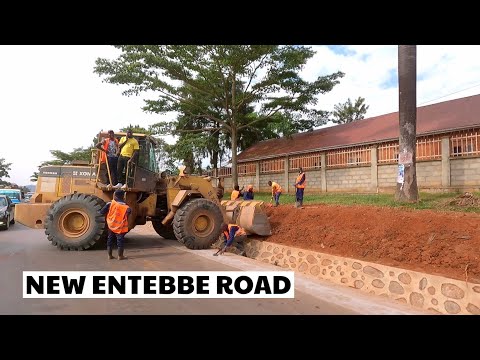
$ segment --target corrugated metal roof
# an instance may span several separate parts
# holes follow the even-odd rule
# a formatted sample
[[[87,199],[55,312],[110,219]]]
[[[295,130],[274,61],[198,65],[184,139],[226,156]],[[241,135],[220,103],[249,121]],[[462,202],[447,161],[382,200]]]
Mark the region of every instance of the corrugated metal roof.
[[[260,142],[242,152],[238,157],[239,162],[273,157],[290,154],[301,153],[357,145],[381,142],[399,138],[399,113],[395,112],[350,123],[316,130],[293,135],[291,138],[272,139]],[[417,108],[417,136],[451,131],[459,129],[475,127],[480,125],[480,95],[471,96]]]

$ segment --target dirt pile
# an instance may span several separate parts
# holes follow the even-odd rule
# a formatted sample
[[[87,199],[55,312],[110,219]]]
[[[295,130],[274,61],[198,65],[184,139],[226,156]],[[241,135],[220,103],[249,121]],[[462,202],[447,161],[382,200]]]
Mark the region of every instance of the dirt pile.
[[[476,197],[471,193],[467,192],[462,195],[459,196],[449,203],[450,205],[454,205],[467,207],[480,206],[480,198]]]
[[[393,266],[480,283],[480,215],[472,213],[444,212],[425,210],[408,210],[383,207],[319,205],[306,206],[302,209],[295,209],[290,205],[283,205],[267,209],[272,227],[272,236],[263,239],[267,241],[301,248]]]

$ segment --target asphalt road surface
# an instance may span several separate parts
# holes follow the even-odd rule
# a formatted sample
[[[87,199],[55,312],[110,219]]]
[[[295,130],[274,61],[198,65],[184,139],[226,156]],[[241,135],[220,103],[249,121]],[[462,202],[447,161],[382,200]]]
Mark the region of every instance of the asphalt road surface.
[[[0,231],[0,314],[90,314],[94,315],[123,314],[145,314],[166,315],[174,314],[201,315],[237,315],[241,314],[258,315],[296,315],[347,314],[419,314],[423,313],[406,306],[358,292],[354,290],[337,285],[310,279],[302,275],[295,274],[295,299],[24,299],[22,295],[22,271],[143,271],[198,271],[281,270],[274,266],[231,254],[218,257],[211,256],[214,250],[190,251],[175,241],[165,240],[156,235],[146,234],[139,226],[128,234],[125,253],[130,259],[122,261],[107,259],[106,250],[62,251],[51,245],[43,230],[34,230],[17,223],[7,231]]]

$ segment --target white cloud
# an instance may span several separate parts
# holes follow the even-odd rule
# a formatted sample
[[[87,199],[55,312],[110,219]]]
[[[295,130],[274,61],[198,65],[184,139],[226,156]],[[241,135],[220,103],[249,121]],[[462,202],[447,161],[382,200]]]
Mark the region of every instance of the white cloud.
[[[51,158],[49,150],[55,149],[70,151],[74,148],[88,145],[99,130],[118,129],[129,124],[149,125],[160,121],[160,115],[145,114],[141,109],[143,102],[141,97],[127,97],[121,95],[122,87],[104,83],[99,76],[93,73],[96,57],[115,58],[119,51],[110,46],[0,46],[0,121],[3,136],[0,156],[13,164],[9,180],[22,185],[30,184],[29,178],[40,162]],[[332,91],[319,97],[318,107],[324,110],[332,110],[335,104],[362,96],[369,106],[367,117],[398,111],[398,90],[396,86],[384,89],[382,85],[391,78],[391,70],[396,71],[398,58],[397,46],[359,45],[346,45],[346,54],[336,53],[328,46],[311,46],[316,52],[301,74],[309,80],[338,71],[347,74]],[[417,50],[417,71],[419,78],[417,85],[417,104],[439,102],[480,93],[480,46],[428,46],[418,45]]]

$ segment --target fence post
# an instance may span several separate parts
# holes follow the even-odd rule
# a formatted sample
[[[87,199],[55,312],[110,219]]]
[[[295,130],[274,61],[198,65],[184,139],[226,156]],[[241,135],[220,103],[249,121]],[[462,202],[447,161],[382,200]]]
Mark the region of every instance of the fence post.
[[[326,153],[324,152],[322,153],[321,154],[321,191],[323,192],[327,192],[327,186],[326,167]]]
[[[449,188],[451,185],[451,176],[450,172],[451,168],[450,161],[450,143],[449,145],[450,140],[449,136],[444,136],[441,140],[441,144],[442,173],[442,187],[445,188]]]
[[[286,190],[286,194],[290,192],[289,175],[289,159],[288,155],[287,155],[284,160],[285,161],[284,166],[284,181]]]
[[[371,147],[371,189],[377,192],[378,192],[378,165],[377,150],[377,146],[375,145]]]
[[[255,184],[255,191],[260,191],[260,162],[258,161],[255,163],[256,167]]]

